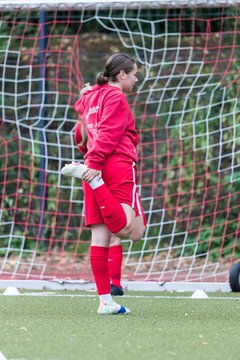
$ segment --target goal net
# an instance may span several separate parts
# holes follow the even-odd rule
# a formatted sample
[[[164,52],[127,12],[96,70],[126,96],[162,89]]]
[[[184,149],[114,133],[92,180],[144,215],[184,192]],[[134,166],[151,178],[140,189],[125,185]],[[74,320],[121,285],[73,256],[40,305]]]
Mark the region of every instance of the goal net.
[[[123,240],[123,280],[170,282],[227,282],[229,266],[239,258],[240,107],[240,13],[237,1],[201,1],[124,1],[80,2],[34,1],[30,2],[0,1],[0,81],[1,87],[0,110],[0,279],[92,279],[88,255],[91,234],[84,221],[82,181],[61,176],[60,169],[67,163],[83,159],[74,143],[73,135],[77,120],[74,104],[85,82],[94,83],[95,76],[102,68],[106,58],[112,52],[125,52],[137,59],[140,65],[140,79],[138,87],[128,98],[134,113],[139,134],[139,189],[147,219],[147,228],[142,241],[134,243],[129,239]]]

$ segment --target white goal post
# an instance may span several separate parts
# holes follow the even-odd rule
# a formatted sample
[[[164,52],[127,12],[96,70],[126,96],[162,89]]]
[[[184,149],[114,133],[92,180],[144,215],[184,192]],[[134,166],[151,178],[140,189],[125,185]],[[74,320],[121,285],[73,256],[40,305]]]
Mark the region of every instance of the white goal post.
[[[230,290],[228,280],[229,268],[239,259],[239,193],[238,184],[240,177],[240,84],[239,80],[240,46],[240,0],[205,0],[113,1],[1,0],[0,5],[0,84],[1,88],[0,111],[0,287],[15,286],[47,288],[89,288],[94,287],[88,257],[90,234],[84,223],[83,194],[81,183],[73,179],[65,179],[59,174],[64,163],[83,159],[74,143],[73,135],[77,119],[74,104],[84,83],[92,82],[110,52],[123,51],[135,57],[139,64],[141,78],[137,90],[128,97],[134,113],[139,134],[139,187],[147,220],[147,227],[143,240],[135,244],[129,239],[124,240],[123,284],[130,289],[163,290]]]
[[[130,8],[136,8],[140,6],[144,8],[171,8],[169,9],[178,8],[189,8],[212,7],[210,8],[226,6],[225,7],[237,6],[240,4],[240,0],[154,0],[156,1],[138,0],[134,1],[124,0],[115,1],[109,0],[96,1],[84,0],[80,1],[76,0],[63,1],[55,0],[45,1],[47,0],[30,0],[32,1],[24,0],[1,0],[0,7],[8,10],[14,8],[29,8],[33,9],[38,8],[48,10],[56,9],[59,10],[77,9],[81,9],[85,6],[95,9],[99,6],[105,6],[108,8],[113,7],[121,8],[126,5]]]

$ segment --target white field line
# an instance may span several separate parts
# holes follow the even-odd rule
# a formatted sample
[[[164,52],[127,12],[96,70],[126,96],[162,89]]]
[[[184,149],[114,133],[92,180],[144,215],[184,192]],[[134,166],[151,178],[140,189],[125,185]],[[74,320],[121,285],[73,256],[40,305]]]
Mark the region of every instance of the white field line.
[[[0,360],[7,360],[7,359],[0,350]]]
[[[63,294],[55,292],[31,292],[27,293],[21,293],[15,296],[31,296],[35,297],[39,296],[46,297],[68,297],[72,298],[76,297],[83,298],[93,298],[97,297],[97,294]],[[170,296],[166,295],[167,296],[161,295],[125,295],[121,297],[124,298],[135,298],[150,299],[148,298],[155,299],[187,299],[198,300],[200,299],[195,299],[191,298],[191,294],[190,296],[184,296],[174,295]],[[218,296],[220,297],[208,296],[208,298],[199,300],[206,300],[210,299],[215,300],[240,300],[240,296],[238,297]],[[0,296],[7,296],[2,293],[1,292]],[[6,360],[4,358],[2,359],[0,356],[0,360]],[[11,295],[9,296],[13,296],[15,295]]]

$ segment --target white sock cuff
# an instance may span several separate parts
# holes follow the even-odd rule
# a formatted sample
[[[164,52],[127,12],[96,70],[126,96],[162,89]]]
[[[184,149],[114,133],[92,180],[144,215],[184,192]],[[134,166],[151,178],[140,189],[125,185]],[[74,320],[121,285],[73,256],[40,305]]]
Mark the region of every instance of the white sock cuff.
[[[102,294],[104,295],[99,295],[100,301],[104,301],[104,303],[109,304],[111,303],[113,299],[112,298],[111,294]]]
[[[104,183],[103,179],[98,177],[97,175],[89,184],[93,190],[103,185]]]

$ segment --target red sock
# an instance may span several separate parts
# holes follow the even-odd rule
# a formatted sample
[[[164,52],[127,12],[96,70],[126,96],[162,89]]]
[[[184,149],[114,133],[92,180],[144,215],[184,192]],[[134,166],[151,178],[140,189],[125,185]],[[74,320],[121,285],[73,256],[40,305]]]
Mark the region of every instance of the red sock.
[[[108,259],[109,272],[112,283],[118,287],[122,286],[121,285],[121,277],[122,257],[122,245],[118,245],[116,246],[112,246],[109,248]]]
[[[126,226],[127,222],[126,216],[122,206],[121,205],[112,194],[109,190],[105,184],[104,184],[99,187],[93,190],[97,201],[100,207],[100,208],[104,221],[105,224],[111,233],[116,234]]]
[[[110,279],[108,265],[108,254],[109,248],[104,247],[92,246],[90,248],[90,261],[92,270],[96,284],[98,295],[109,294],[110,294]]]

